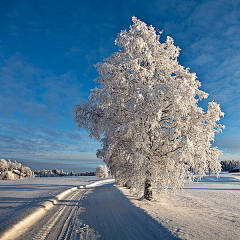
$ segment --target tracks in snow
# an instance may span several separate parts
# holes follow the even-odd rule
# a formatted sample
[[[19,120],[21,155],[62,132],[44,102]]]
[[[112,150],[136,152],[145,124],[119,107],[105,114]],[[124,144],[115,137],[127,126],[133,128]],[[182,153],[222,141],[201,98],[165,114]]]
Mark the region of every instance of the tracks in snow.
[[[88,225],[84,225],[78,217],[77,217],[83,209],[81,206],[81,201],[87,193],[88,193],[92,190],[88,189],[79,189],[69,194],[64,200],[61,200],[52,207],[41,220],[40,220],[28,231],[18,238],[20,240],[26,239],[33,240],[58,239],[96,239],[97,235],[90,229]]]
[[[87,192],[92,191],[88,188],[114,182],[114,179],[104,179],[87,185],[78,187],[74,187],[63,192],[59,194],[53,198],[39,204],[31,214],[26,216],[0,234],[0,240],[11,239],[50,239],[52,238],[48,238],[54,230],[55,236],[51,239],[56,239],[56,235],[60,237],[57,239],[68,239],[71,234],[73,229],[76,229],[76,233],[80,236],[76,239],[81,239],[84,234],[88,236],[88,234],[92,232],[87,225],[85,225],[79,221],[76,215],[81,211],[80,202]],[[88,238],[91,239],[96,239],[94,238]]]
[[[88,239],[86,240],[105,239],[113,239],[120,240],[137,239],[142,240],[149,239],[176,239],[167,229],[160,225],[153,219],[143,211],[131,204],[131,203],[116,187],[110,184],[95,188],[79,188],[67,193],[62,194],[59,200],[46,211],[43,217],[25,231],[21,236],[13,238],[6,238],[8,239],[27,240],[52,239],[77,240]]]
[[[58,223],[61,222],[61,218],[65,218],[65,221],[62,226],[61,229],[57,228],[60,230],[59,237],[62,239],[64,239],[65,232],[69,232],[69,230],[67,231],[67,229],[69,222],[74,214],[79,208],[79,202],[86,192],[88,190],[79,190],[81,191],[74,192],[67,197],[66,200],[61,201],[57,204],[55,206],[53,210],[56,212],[53,214],[36,235],[31,239],[35,240],[38,239],[42,240],[46,239],[49,234],[52,230],[52,229],[56,228]],[[51,215],[53,211],[52,211],[47,215]]]

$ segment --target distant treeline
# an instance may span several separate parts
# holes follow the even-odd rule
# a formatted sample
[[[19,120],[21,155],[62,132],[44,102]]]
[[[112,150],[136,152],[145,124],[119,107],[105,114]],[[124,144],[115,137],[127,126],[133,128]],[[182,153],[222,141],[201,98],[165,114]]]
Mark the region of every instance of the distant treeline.
[[[23,162],[19,163],[16,160],[12,162],[10,159],[6,160],[4,159],[0,159],[0,179],[6,180],[21,179],[19,178],[30,177],[49,177],[70,176],[95,176],[95,172],[91,172],[73,173],[73,171],[69,172],[71,173],[66,173],[62,170],[55,169],[51,170],[42,170],[40,171],[36,170],[32,171],[29,167],[23,166]]]
[[[240,168],[240,161],[238,160],[224,160],[220,162],[222,167],[222,171],[231,171],[237,166],[239,166]]]
[[[77,173],[73,173],[73,171],[69,172],[71,173],[66,173],[62,171],[64,170],[52,169],[54,170],[40,170],[42,171],[34,170],[33,172],[36,177],[54,177],[71,176],[95,176],[95,172],[87,172]]]

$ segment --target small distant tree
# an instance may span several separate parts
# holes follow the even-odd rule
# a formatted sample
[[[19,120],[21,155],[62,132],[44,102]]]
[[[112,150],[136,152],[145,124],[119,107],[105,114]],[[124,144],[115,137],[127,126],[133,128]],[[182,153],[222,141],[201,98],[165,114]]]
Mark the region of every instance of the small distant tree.
[[[206,172],[217,173],[222,169],[217,158],[223,153],[212,145],[216,133],[222,132],[223,125],[217,123],[223,115],[219,105],[213,101],[208,103],[208,108],[206,112],[197,104],[201,100],[207,98],[208,94],[199,89],[201,85],[197,78],[195,73],[190,73],[189,69],[180,65],[177,60],[180,49],[174,45],[174,40],[168,36],[165,43],[159,42],[161,33],[157,33],[154,28],[133,17],[129,31],[121,31],[115,42],[121,49],[96,66],[100,76],[95,81],[101,85],[92,90],[88,102],[81,102],[75,109],[75,122],[78,123],[78,127],[87,129],[90,136],[102,142],[102,149],[98,150],[97,154],[109,167],[117,182],[123,184],[127,183],[139,193],[145,192],[145,197],[151,200],[151,194],[147,189],[151,190],[151,185],[159,192],[168,188],[175,190],[182,187],[186,178],[192,181],[195,176],[202,177]]]
[[[61,171],[57,169],[53,169],[52,171],[54,175],[59,176],[61,172]]]
[[[99,165],[96,169],[96,173],[95,173],[97,177],[102,178],[104,178],[108,177],[108,170],[106,166],[107,165]]]
[[[22,173],[24,177],[32,177],[33,175],[33,174],[30,168],[28,167],[23,167],[22,169]]]
[[[42,171],[41,169],[40,176],[41,177],[46,177],[47,175],[47,170],[43,169]]]
[[[5,159],[1,159],[0,162],[0,172],[3,172],[8,170],[8,163]]]
[[[39,177],[40,177],[40,171],[38,170],[34,170],[33,173],[34,176]]]

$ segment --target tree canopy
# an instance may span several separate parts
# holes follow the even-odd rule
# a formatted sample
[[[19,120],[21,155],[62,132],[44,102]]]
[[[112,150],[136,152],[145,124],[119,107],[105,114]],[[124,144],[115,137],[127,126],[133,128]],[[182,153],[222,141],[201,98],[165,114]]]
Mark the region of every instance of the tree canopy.
[[[168,188],[177,189],[182,187],[186,178],[191,180],[195,176],[202,177],[207,172],[218,173],[221,169],[218,158],[222,153],[217,147],[211,147],[216,133],[221,132],[224,126],[218,123],[223,114],[218,104],[213,101],[208,103],[208,108],[206,112],[197,105],[199,101],[208,97],[208,94],[200,89],[201,84],[195,73],[191,73],[189,69],[180,65],[177,59],[181,48],[174,45],[174,41],[171,37],[167,37],[166,42],[160,43],[161,32],[156,32],[153,26],[148,26],[134,16],[129,31],[124,30],[119,33],[115,42],[121,49],[96,65],[100,77],[94,80],[101,85],[92,90],[88,102],[82,102],[76,106],[74,111],[75,115],[74,119],[79,128],[84,128],[88,131],[89,135],[102,143],[102,149],[97,150],[97,156],[103,159],[119,183],[128,183],[139,191],[143,191],[146,179],[150,180],[157,190],[161,191]]]

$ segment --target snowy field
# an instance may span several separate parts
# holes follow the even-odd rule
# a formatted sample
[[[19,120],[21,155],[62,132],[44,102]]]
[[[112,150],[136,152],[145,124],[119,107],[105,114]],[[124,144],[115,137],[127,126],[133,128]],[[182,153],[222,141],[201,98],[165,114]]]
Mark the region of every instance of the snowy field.
[[[151,216],[156,223],[161,225],[153,225],[159,229],[153,233],[157,233],[160,228],[161,234],[165,234],[170,237],[164,239],[175,239],[208,240],[235,240],[239,239],[240,233],[240,174],[221,173],[219,179],[214,176],[205,177],[202,181],[185,186],[184,191],[173,195],[162,196],[160,200],[148,201],[139,199],[130,195],[128,189],[122,187],[118,187],[124,194],[134,205],[129,205],[124,196],[111,185],[107,185],[103,188],[80,190],[75,193],[77,208],[76,213],[72,219],[77,220],[79,224],[86,223],[102,236],[120,236],[114,239],[122,239],[123,233],[128,235],[123,239],[135,239],[128,237],[138,233],[133,234],[134,230],[147,225],[147,214]],[[42,203],[71,188],[90,184],[100,180],[95,177],[64,177],[60,178],[32,178],[19,180],[5,181],[0,181],[0,234],[4,232],[9,228],[35,211]],[[33,228],[37,231],[41,233],[41,228],[38,222]],[[57,211],[53,208],[45,218],[49,215],[50,221],[52,215]],[[71,206],[74,201],[65,200]],[[146,215],[138,211],[143,208]],[[58,226],[63,215],[59,215]],[[85,196],[80,200],[79,194]],[[172,237],[167,233],[167,231],[171,231]],[[136,226],[131,231],[130,226]],[[91,239],[98,239],[96,235]],[[107,216],[102,216],[104,211]],[[54,207],[62,207],[61,204]],[[142,216],[144,220],[139,222]],[[123,223],[120,224],[118,217]],[[65,228],[71,228],[70,225]],[[125,213],[120,217],[121,213]]]
[[[163,196],[160,200],[151,202],[133,197],[131,197],[128,190],[124,188],[119,189],[138,207],[142,209],[150,215],[162,225],[172,232],[174,236],[184,239],[215,240],[234,240],[240,239],[240,174],[231,174],[222,172],[219,179],[214,176],[205,177],[199,182],[194,183],[185,187],[183,192],[179,192],[174,195]]]
[[[17,223],[21,220],[35,211],[43,202],[53,198],[64,191],[74,187],[78,187],[82,185],[90,184],[100,180],[96,177],[87,177],[80,176],[76,177],[51,177],[41,178],[31,178],[16,180],[0,180],[0,234],[11,226]]]

